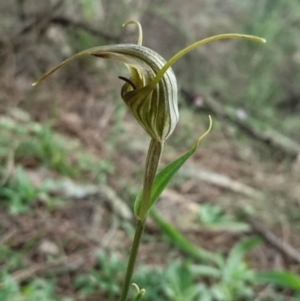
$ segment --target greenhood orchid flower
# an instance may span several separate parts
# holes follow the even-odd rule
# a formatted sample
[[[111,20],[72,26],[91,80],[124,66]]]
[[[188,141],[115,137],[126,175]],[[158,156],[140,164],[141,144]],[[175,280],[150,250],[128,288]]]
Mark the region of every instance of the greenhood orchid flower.
[[[134,209],[137,223],[123,285],[119,301],[127,301],[128,293],[142,235],[149,212],[175,174],[184,163],[193,155],[202,139],[209,133],[212,124],[210,119],[210,126],[207,132],[199,138],[194,146],[187,152],[157,173],[159,163],[165,140],[173,133],[179,118],[177,93],[178,95],[176,78],[171,68],[174,63],[188,52],[200,46],[210,42],[222,39],[244,39],[264,43],[265,40],[254,36],[235,34],[223,34],[214,36],[197,42],[185,48],[166,61],[158,54],[149,48],[142,46],[142,29],[140,24],[134,21],[130,21],[123,24],[126,25],[133,23],[137,25],[139,30],[138,44],[121,44],[95,47],[78,53],[64,61],[39,79],[33,85],[38,84],[61,67],[74,60],[87,55],[91,55],[99,58],[108,59],[123,63],[128,67],[130,74],[129,78],[121,76],[119,78],[125,82],[121,90],[121,97],[129,108],[136,119],[148,134],[151,138],[146,161],[142,188],[137,197],[135,202]],[[137,294],[134,300],[139,300],[145,292],[144,288],[140,290],[137,285]]]
[[[151,138],[162,144],[173,132],[179,119],[177,91],[177,81],[171,66],[184,55],[195,48],[210,42],[222,39],[243,39],[265,43],[264,39],[254,36],[235,34],[223,34],[214,36],[197,42],[180,51],[167,61],[166,61],[156,52],[146,47],[142,46],[142,29],[140,24],[135,21],[127,21],[123,26],[133,23],[137,25],[139,29],[139,35],[138,44],[120,44],[95,47],[78,53],[64,61],[36,81],[33,85],[37,85],[46,78],[61,67],[75,60],[84,56],[90,55],[104,59],[108,59],[123,63],[128,67],[130,74],[130,78],[119,76],[125,83],[121,90],[121,97],[129,108],[134,116]]]

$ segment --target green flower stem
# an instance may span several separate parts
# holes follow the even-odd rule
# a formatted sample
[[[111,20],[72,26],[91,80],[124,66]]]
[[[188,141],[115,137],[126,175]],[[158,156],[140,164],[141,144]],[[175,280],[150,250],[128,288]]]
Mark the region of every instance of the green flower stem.
[[[135,233],[131,251],[127,267],[126,272],[125,278],[119,301],[126,301],[127,299],[129,288],[131,284],[131,280],[133,273],[136,260],[140,243],[142,235],[144,230],[145,222],[146,220],[142,221],[138,219],[137,221]]]
[[[138,212],[138,216],[141,220],[145,219],[151,206],[151,191],[154,179],[155,178],[161,156],[163,149],[164,143],[153,139],[152,139],[149,146],[146,164],[145,168],[145,172],[143,188],[143,198]]]
[[[136,260],[141,239],[144,229],[146,221],[147,214],[151,206],[150,199],[151,201],[151,192],[152,186],[157,170],[158,166],[161,156],[163,148],[163,142],[159,142],[153,139],[152,139],[149,146],[146,164],[144,177],[143,192],[143,197],[140,209],[137,217],[137,221],[135,233],[127,267],[126,271],[125,278],[119,301],[126,301],[127,299],[129,288],[131,284],[131,280],[133,273]]]

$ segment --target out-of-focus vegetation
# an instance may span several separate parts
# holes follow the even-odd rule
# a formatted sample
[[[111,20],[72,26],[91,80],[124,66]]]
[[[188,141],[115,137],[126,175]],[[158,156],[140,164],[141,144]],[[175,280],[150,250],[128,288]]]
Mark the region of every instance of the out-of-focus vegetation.
[[[136,126],[117,93],[122,84],[116,77],[127,72],[111,62],[89,59],[74,62],[37,89],[31,89],[31,83],[45,71],[73,53],[93,46],[118,43],[136,43],[137,32],[129,27],[123,30],[120,24],[129,19],[137,19],[143,24],[145,45],[155,50],[167,59],[183,47],[197,40],[218,33],[235,32],[262,36],[268,41],[265,46],[239,41],[224,41],[199,48],[174,65],[180,88],[181,121],[166,150],[166,162],[171,160],[192,145],[205,126],[208,113],[213,115],[215,129],[187,168],[175,179],[171,188],[162,198],[159,209],[166,220],[154,220],[146,227],[146,235],[141,248],[141,260],[134,281],[147,290],[144,300],[212,300],[237,301],[242,300],[273,301],[298,300],[300,292],[299,263],[300,173],[299,163],[300,125],[300,45],[299,34],[300,4],[296,1],[271,0],[251,1],[155,1],[119,1],[97,0],[55,1],[16,0],[0,2],[0,191],[0,301],[117,300],[124,271],[124,263],[132,237],[132,220],[127,211],[139,189],[145,154],[145,135]],[[284,250],[277,251],[273,244],[260,243],[248,235],[265,235],[256,232],[246,217],[250,213],[251,218],[257,218],[284,246],[293,247],[295,257]],[[115,200],[121,198],[123,210],[116,209]]]

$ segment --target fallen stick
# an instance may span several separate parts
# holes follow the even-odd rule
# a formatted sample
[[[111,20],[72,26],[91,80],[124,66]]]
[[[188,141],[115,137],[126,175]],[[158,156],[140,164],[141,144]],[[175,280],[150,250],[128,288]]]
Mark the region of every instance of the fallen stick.
[[[237,115],[234,110],[229,110],[228,107],[226,108],[221,105],[208,93],[202,99],[208,109],[214,113],[215,115],[224,120],[227,120],[237,126],[241,130],[249,136],[259,141],[272,147],[273,149],[278,150],[293,157],[297,157],[300,153],[300,144],[294,141],[288,137],[274,130],[269,127],[263,130],[254,125],[256,121],[252,118],[248,117],[244,119],[240,119]],[[192,104],[196,98],[192,92],[182,89],[181,91],[183,95],[187,100],[187,104]]]
[[[97,36],[106,40],[111,41],[117,43],[119,39],[119,37],[100,30],[92,26],[85,22],[71,19],[64,16],[56,16],[51,19],[50,22],[56,24],[67,27],[67,26],[71,26],[86,31],[95,36]]]
[[[266,242],[267,242],[277,250],[283,255],[288,257],[294,260],[295,262],[300,263],[300,253],[293,247],[287,243],[278,238],[274,233],[267,229],[257,221],[252,218],[248,217],[244,217],[249,224],[254,232],[258,234],[263,237]]]
[[[242,194],[250,198],[258,199],[262,199],[263,195],[260,191],[247,185],[240,182],[236,181],[225,175],[216,173],[211,171],[200,168],[190,164],[185,165],[180,172],[181,173],[192,178],[197,179],[210,184],[233,192]]]
[[[93,248],[93,249],[86,253],[76,254],[71,255],[67,257],[52,263],[43,263],[35,264],[13,273],[12,276],[15,281],[19,283],[26,281],[31,278],[37,275],[56,275],[61,274],[66,272],[75,271],[80,268],[90,260],[94,259],[96,255],[97,248]],[[0,282],[0,289],[2,285]]]

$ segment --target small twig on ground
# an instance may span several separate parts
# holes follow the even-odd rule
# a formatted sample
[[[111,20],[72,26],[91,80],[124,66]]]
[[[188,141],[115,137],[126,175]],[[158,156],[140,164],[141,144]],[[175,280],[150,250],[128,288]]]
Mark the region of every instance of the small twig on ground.
[[[300,253],[293,247],[287,243],[278,238],[274,233],[267,229],[260,223],[252,218],[246,216],[245,218],[246,220],[250,225],[253,231],[263,237],[266,242],[267,242],[280,252],[281,254],[294,260],[295,262],[300,263]]]
[[[249,136],[261,142],[270,146],[274,149],[282,152],[293,157],[297,157],[300,153],[300,145],[291,139],[276,131],[270,128],[263,130],[259,128],[253,123],[253,119],[248,118],[244,120],[239,119],[235,113],[228,110],[218,103],[208,92],[203,99],[203,101],[208,109],[210,110],[217,116],[223,120],[227,120],[232,123]],[[186,98],[188,103],[192,103],[195,98],[193,93],[182,88],[182,95]]]
[[[247,185],[240,182],[234,180],[225,175],[206,170],[195,166],[188,163],[185,167],[183,167],[181,172],[186,175],[195,179],[197,179],[218,187],[229,190],[233,192],[242,194],[248,197],[256,199],[261,199],[263,195],[260,191]]]
[[[78,21],[68,18],[64,16],[56,16],[58,17],[53,17],[50,21],[50,22],[61,25],[62,26],[72,26],[76,28],[82,29],[90,33],[91,34],[107,40],[113,41],[117,43],[119,39],[119,37],[105,32],[95,28],[87,23],[82,21]]]
[[[19,31],[14,38],[14,40],[17,44],[21,37],[34,31],[35,34],[38,35],[42,33],[50,24],[57,24],[64,27],[73,27],[77,29],[81,29],[86,31],[95,36],[99,37],[103,39],[117,43],[119,42],[119,37],[98,29],[88,23],[84,21],[79,20],[75,20],[61,15],[57,17],[57,12],[61,7],[64,2],[60,0],[49,10],[31,18],[25,15],[25,19],[32,19],[32,21],[22,27]]]
[[[12,274],[13,279],[18,282],[23,282],[37,275],[56,275],[61,274],[66,272],[75,271],[82,267],[86,263],[94,258],[96,254],[97,248],[93,248],[93,249],[86,253],[76,254],[71,255],[66,258],[64,258],[53,263],[45,263],[35,264],[31,266],[16,272]],[[1,289],[1,282],[0,287]]]
[[[60,0],[48,10],[42,13],[38,16],[33,18],[33,21],[26,25],[22,28],[21,29],[17,35],[17,37],[19,37],[25,34],[32,32],[33,30],[37,33],[42,31],[47,27],[49,23],[52,19],[54,14],[59,10],[63,3],[63,2],[64,1]],[[26,15],[24,15],[25,20],[26,19]]]

